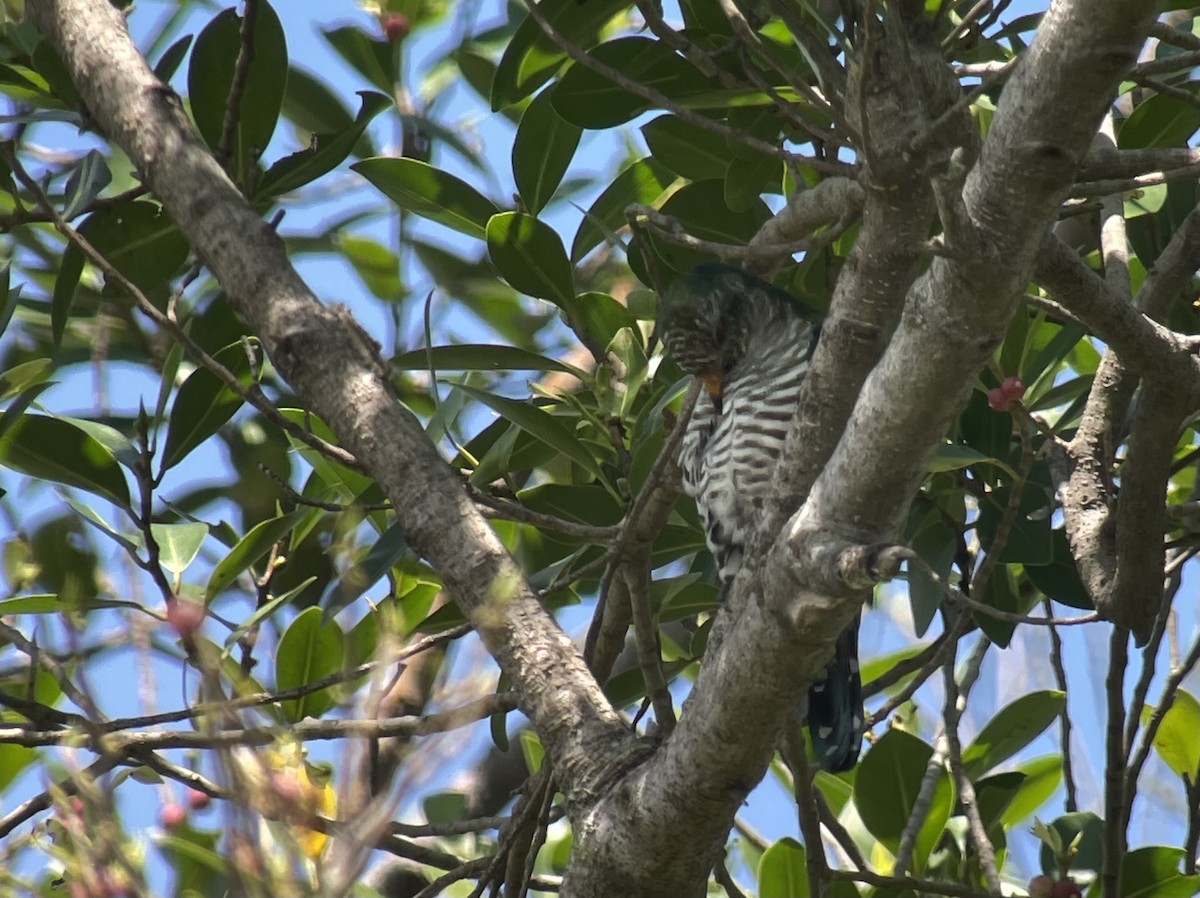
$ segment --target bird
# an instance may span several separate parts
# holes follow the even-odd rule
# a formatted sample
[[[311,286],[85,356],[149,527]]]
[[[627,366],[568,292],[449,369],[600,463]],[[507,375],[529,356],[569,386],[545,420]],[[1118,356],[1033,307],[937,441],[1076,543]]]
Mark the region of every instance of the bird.
[[[658,329],[667,352],[685,372],[701,380],[704,385],[682,440],[679,455],[684,492],[695,499],[708,548],[715,561],[722,594],[726,593],[741,566],[746,543],[751,538],[774,473],[819,336],[818,312],[793,295],[742,269],[722,263],[703,263],[677,278],[660,298]],[[813,684],[801,712],[805,716],[817,761],[823,769],[837,773],[855,766],[862,742],[864,711],[858,660],[858,616],[839,637],[824,680]]]

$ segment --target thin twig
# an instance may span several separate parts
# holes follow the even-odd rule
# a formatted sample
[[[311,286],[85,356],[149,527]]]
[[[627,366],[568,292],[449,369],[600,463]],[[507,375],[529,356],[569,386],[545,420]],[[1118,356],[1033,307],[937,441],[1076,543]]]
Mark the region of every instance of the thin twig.
[[[1073,772],[1071,737],[1072,732],[1068,706],[1065,701],[1059,715],[1061,733],[1060,737],[1063,761],[1063,775],[1065,787],[1065,811],[1069,813],[1078,811],[1077,789]],[[1065,696],[1069,694],[1062,650],[1062,642],[1056,627],[1052,625],[1048,629],[1051,641],[1051,651],[1050,660],[1057,687]],[[1045,598],[1043,602],[1048,617],[1052,614],[1052,606],[1050,598]]]
[[[969,832],[990,890],[999,896],[1001,890],[1000,878],[994,849],[981,817],[973,784],[966,774],[962,758],[962,749],[958,731],[962,711],[965,707],[965,695],[960,696],[952,658],[943,666],[945,698],[943,709],[944,737],[946,741],[949,766],[957,787],[959,800],[966,813]],[[975,653],[981,657],[991,643],[987,636],[982,636],[976,647]]]
[[[217,150],[218,157],[236,171],[245,160],[241,159],[233,160],[233,154],[241,112],[242,100],[255,54],[254,47],[258,5],[258,0],[245,0],[245,8],[240,30],[240,43],[229,93],[226,100],[222,128]]]

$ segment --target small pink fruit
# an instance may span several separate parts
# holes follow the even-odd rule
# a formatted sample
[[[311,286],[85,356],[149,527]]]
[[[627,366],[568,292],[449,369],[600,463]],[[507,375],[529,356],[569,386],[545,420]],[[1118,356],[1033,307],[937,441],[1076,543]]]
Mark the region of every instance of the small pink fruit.
[[[181,638],[186,642],[190,641],[200,629],[206,615],[205,605],[195,602],[174,598],[167,602],[167,622]]]
[[[1025,392],[1026,388],[1024,384],[1019,377],[1013,376],[1009,376],[1002,381],[1000,388],[1006,396],[1013,400],[1018,400],[1022,398]]]
[[[407,37],[411,30],[411,23],[408,17],[400,13],[385,13],[380,16],[380,24],[389,43],[395,43]]]
[[[990,407],[997,411],[1005,411],[1009,408],[1011,401],[1002,388],[998,387],[989,390],[987,394],[987,400]]]
[[[1082,892],[1080,886],[1071,879],[1066,879],[1055,883],[1051,894],[1051,898],[1082,898]]]
[[[186,823],[188,815],[187,809],[175,802],[169,802],[161,807],[159,813],[159,823],[164,829],[171,830],[178,829]]]
[[[190,788],[187,795],[188,805],[193,811],[202,811],[209,807],[212,799],[210,795],[200,790],[194,788]]]

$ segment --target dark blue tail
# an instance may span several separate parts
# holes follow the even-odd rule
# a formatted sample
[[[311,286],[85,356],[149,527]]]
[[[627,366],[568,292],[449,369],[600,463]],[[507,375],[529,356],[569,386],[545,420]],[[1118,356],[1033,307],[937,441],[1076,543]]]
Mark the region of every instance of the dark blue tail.
[[[810,736],[818,762],[825,771],[838,772],[852,768],[857,761],[862,741],[864,725],[863,695],[858,662],[858,642],[859,620],[858,616],[837,639],[834,656],[826,670],[826,679],[813,685],[808,695],[807,720]]]

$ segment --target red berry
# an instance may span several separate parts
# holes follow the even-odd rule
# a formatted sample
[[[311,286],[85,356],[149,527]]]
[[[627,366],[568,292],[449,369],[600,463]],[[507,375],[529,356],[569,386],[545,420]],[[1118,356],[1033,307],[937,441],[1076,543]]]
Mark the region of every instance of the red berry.
[[[385,13],[380,16],[381,26],[388,41],[394,43],[404,39],[411,32],[411,23],[406,15],[399,13]]]
[[[1006,396],[1013,400],[1018,400],[1022,398],[1025,392],[1026,388],[1024,384],[1019,377],[1013,376],[1009,376],[1002,381],[1000,388]]]
[[[185,642],[191,640],[200,629],[206,614],[206,607],[202,604],[195,602],[173,598],[167,604],[167,622]]]
[[[188,805],[193,811],[202,811],[209,807],[212,799],[209,794],[194,788],[190,788],[187,795]]]
[[[1011,403],[1011,399],[1006,395],[1002,388],[998,387],[989,390],[987,394],[987,400],[990,407],[997,411],[1006,411],[1009,407]]]
[[[165,829],[170,830],[174,830],[179,828],[186,823],[188,815],[187,809],[175,802],[169,802],[161,807],[159,813],[159,823]]]

